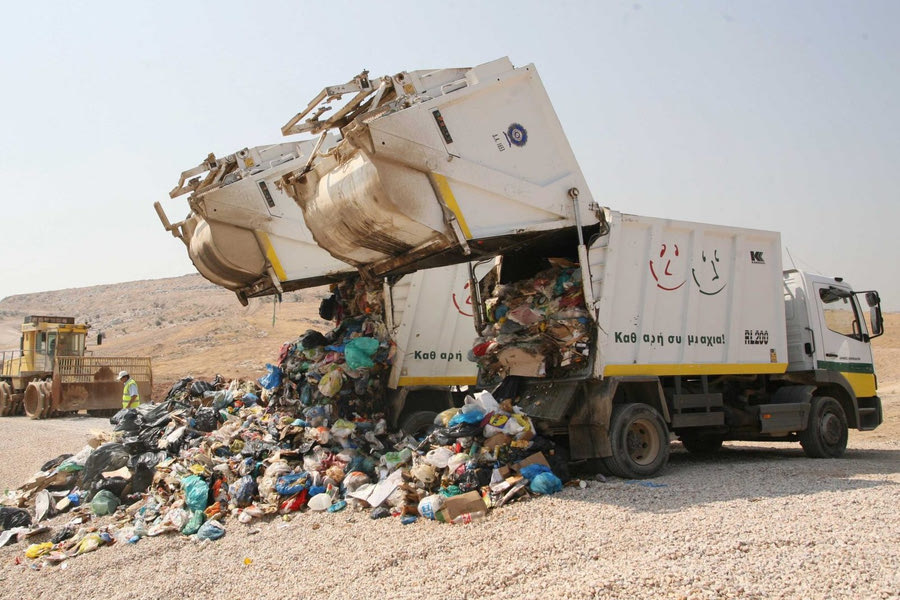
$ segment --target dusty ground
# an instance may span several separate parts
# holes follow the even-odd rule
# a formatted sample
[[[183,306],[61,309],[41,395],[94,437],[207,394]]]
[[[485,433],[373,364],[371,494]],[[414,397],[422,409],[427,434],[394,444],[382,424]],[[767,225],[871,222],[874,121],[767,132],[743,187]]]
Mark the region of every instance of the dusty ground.
[[[558,495],[524,501],[493,511],[487,520],[460,527],[420,521],[405,527],[396,519],[370,520],[364,513],[304,514],[291,519],[242,525],[230,520],[224,539],[200,545],[179,534],[143,539],[138,544],[109,547],[68,561],[62,566],[33,571],[23,559],[24,545],[0,549],[0,598],[246,598],[307,598],[629,598],[799,598],[900,598],[900,438],[900,395],[885,396],[887,425],[874,432],[853,432],[846,457],[834,460],[805,459],[798,445],[729,443],[717,456],[701,459],[687,454],[675,443],[669,468],[648,485],[611,478],[606,482],[590,481],[586,489],[568,488]],[[0,453],[17,452],[22,463],[36,465],[46,456],[80,448],[79,437],[103,421],[79,417],[50,424],[20,418],[0,420]],[[0,481],[9,481],[26,468],[2,462]],[[27,445],[8,443],[10,437],[33,440]]]

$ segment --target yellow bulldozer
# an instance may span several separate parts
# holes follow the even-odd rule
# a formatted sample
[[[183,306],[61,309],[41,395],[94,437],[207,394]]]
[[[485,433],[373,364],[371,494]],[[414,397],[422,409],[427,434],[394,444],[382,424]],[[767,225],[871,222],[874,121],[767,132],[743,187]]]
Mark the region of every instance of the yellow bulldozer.
[[[122,357],[92,356],[92,351],[85,351],[89,324],[75,322],[74,317],[43,316],[34,315],[24,318],[19,350],[0,352],[0,417],[24,413],[33,419],[42,419],[56,415],[84,411],[93,416],[110,416],[121,408],[122,384],[116,379],[119,371],[127,371],[137,383],[142,401],[150,401],[152,390],[152,371],[150,357]],[[96,343],[103,342],[101,333]]]

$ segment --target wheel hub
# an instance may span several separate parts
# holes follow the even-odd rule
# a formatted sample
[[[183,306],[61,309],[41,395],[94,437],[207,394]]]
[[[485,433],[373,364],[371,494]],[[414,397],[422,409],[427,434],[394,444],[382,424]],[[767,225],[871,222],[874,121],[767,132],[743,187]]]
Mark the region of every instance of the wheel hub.
[[[640,465],[646,465],[652,463],[659,451],[659,442],[651,423],[644,420],[637,420],[629,426],[626,435],[626,448],[631,460]]]
[[[839,418],[835,414],[828,412],[822,416],[820,429],[821,429],[823,441],[830,445],[835,445],[840,442],[841,434],[841,426]]]

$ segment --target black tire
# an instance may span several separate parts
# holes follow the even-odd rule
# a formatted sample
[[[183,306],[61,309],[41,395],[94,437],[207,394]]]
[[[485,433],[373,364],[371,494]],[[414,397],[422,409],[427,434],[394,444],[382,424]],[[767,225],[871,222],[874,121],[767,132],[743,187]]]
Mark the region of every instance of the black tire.
[[[705,434],[691,433],[682,435],[679,438],[684,448],[691,454],[705,455],[712,454],[720,450],[723,444],[723,438],[715,434]]]
[[[848,438],[848,425],[845,413],[839,402],[833,398],[825,396],[813,398],[810,407],[809,419],[807,429],[799,433],[800,442],[807,456],[813,458],[837,458],[842,456],[846,449]]]
[[[409,414],[404,418],[401,424],[400,429],[407,434],[417,438],[424,436],[434,424],[437,413],[430,411],[417,411]]]
[[[610,440],[612,448],[612,456],[603,459],[610,472],[617,476],[628,479],[636,479],[652,477],[664,468],[667,463],[669,455],[668,430],[660,414],[651,406],[641,403],[614,405],[610,422]]]

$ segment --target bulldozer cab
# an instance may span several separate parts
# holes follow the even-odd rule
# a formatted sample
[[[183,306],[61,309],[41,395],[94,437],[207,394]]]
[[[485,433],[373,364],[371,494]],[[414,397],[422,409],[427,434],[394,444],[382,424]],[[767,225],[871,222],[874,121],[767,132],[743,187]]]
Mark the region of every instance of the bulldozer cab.
[[[22,328],[22,335],[20,341],[20,356],[18,361],[11,361],[10,368],[15,364],[17,372],[3,373],[10,376],[33,375],[52,372],[54,360],[57,356],[84,356],[86,334],[89,327],[85,324],[77,324],[73,317],[41,316],[32,315],[25,318]]]
[[[2,375],[11,379],[40,377],[50,374],[53,370],[55,356],[84,356],[85,340],[88,328],[87,324],[76,324],[73,317],[44,316],[32,315],[24,319],[18,352],[14,351],[2,353]]]

